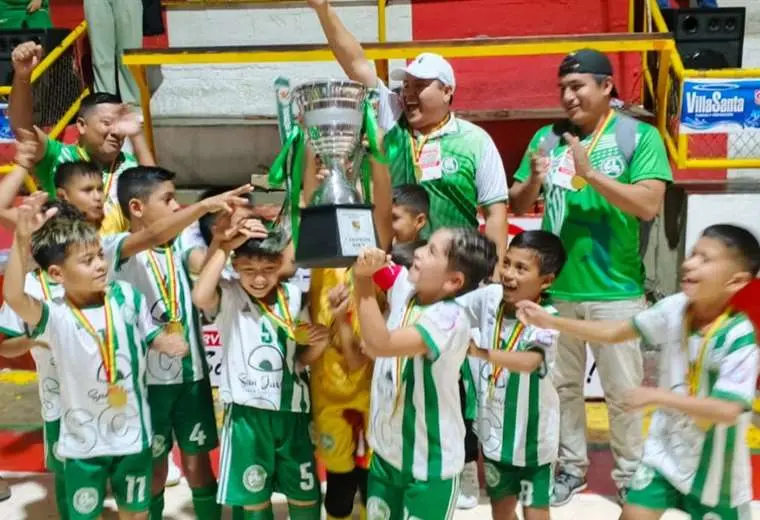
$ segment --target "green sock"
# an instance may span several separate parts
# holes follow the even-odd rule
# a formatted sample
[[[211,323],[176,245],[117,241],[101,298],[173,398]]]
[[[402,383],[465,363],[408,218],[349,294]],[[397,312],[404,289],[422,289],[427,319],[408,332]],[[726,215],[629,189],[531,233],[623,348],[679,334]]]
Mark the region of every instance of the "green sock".
[[[318,502],[310,506],[298,506],[288,503],[288,508],[290,520],[321,520],[321,504]]]
[[[247,510],[243,510],[243,516],[244,520],[274,520],[273,508],[272,508],[271,503],[268,507],[262,510],[254,511]]]
[[[217,485],[215,481],[214,483],[203,487],[191,489],[192,495],[192,500],[194,507],[196,518],[212,520],[221,520],[221,505],[216,502]]]
[[[149,512],[149,516],[150,520],[160,520],[163,518],[164,500],[164,490],[162,490],[156,495],[152,496],[150,503]]]
[[[67,497],[65,487],[65,479],[63,475],[55,474],[55,496],[58,512],[61,520],[69,520],[69,515]]]
[[[240,506],[233,506],[231,507],[232,511],[232,520],[245,520],[244,509]]]

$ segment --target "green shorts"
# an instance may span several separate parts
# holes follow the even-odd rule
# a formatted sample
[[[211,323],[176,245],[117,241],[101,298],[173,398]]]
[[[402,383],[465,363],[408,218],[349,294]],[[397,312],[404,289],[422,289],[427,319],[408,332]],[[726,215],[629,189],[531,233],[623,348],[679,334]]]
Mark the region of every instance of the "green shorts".
[[[735,507],[728,505],[719,505],[715,507],[709,507],[701,504],[697,498],[689,495],[684,495],[668,482],[664,476],[654,469],[645,465],[641,464],[631,480],[631,487],[626,498],[626,503],[632,505],[646,509],[653,510],[677,509],[683,511],[692,517],[707,520],[748,520],[752,517],[750,503]]]
[[[56,453],[56,449],[60,434],[60,420],[45,421],[43,428],[45,455],[45,465],[48,471],[59,476],[63,476],[64,466],[63,459],[59,458]]]
[[[153,467],[150,449],[139,453],[125,456],[99,457],[84,459],[66,459],[64,463],[65,479],[67,483],[66,489],[70,518],[72,520],[96,519],[102,513],[107,481],[110,481],[112,491],[120,511],[141,512],[149,510]]]
[[[160,459],[166,457],[172,449],[174,437],[184,453],[192,455],[209,452],[218,446],[218,439],[212,392],[208,377],[198,381],[169,385],[152,385],[148,387],[148,398],[154,435],[152,445],[153,459]]]
[[[370,465],[368,484],[367,520],[399,520],[413,518],[426,518],[440,520],[449,520],[453,518],[459,491],[459,475],[451,479],[420,481],[405,475],[375,454]]]
[[[310,414],[264,410],[236,404],[226,406],[222,436],[217,501],[223,504],[237,506],[253,506],[269,501],[274,491],[280,492],[291,500],[320,503],[321,492],[316,473],[313,444],[310,435]]]
[[[484,463],[484,471],[488,495],[493,500],[498,500],[508,497],[517,496],[524,507],[544,509],[548,508],[550,504],[551,488],[553,480],[553,469],[551,463],[535,467],[519,467],[486,459]]]

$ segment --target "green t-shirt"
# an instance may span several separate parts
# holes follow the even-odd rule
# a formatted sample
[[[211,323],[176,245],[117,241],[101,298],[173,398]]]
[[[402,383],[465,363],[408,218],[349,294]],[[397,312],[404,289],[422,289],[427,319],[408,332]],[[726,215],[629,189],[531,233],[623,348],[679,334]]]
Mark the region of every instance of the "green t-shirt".
[[[640,222],[638,218],[619,210],[589,185],[577,192],[565,189],[554,182],[562,163],[572,165],[571,157],[562,158],[570,149],[560,142],[550,152],[551,170],[544,183],[545,205],[542,228],[558,235],[567,251],[567,264],[549,291],[556,299],[571,301],[618,300],[633,298],[643,295],[645,276],[640,250]],[[632,184],[649,179],[672,182],[672,174],[663,141],[654,126],[638,121],[635,150],[628,163],[618,147],[615,128],[620,118],[616,115],[614,120],[608,125],[591,154],[590,159],[593,168],[625,184]],[[550,125],[541,129],[535,134],[515,175],[515,181],[526,182],[530,175],[530,156],[537,151],[542,140],[552,130]],[[588,147],[591,142],[592,136],[588,136],[581,142]]]

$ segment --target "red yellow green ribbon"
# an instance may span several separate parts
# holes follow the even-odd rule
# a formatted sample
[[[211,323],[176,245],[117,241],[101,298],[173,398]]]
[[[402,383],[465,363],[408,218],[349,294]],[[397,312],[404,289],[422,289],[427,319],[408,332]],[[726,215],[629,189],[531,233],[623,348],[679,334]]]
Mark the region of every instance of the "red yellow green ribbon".
[[[115,359],[115,342],[112,310],[109,301],[109,295],[107,291],[104,300],[105,324],[105,333],[103,338],[98,332],[83,312],[70,301],[67,302],[74,316],[79,323],[98,345],[103,363],[106,379],[110,386],[116,382]]]
[[[691,332],[692,320],[691,311],[687,310],[683,325],[682,340],[682,347],[687,357],[688,362],[687,379],[689,395],[696,396],[704,367],[704,362],[709,342],[712,338],[731,315],[732,311],[729,307],[717,318],[712,323],[703,338],[700,344],[697,357],[695,361],[691,363],[688,348],[688,342]]]
[[[274,309],[257,298],[253,299],[267,319],[269,319],[275,326],[284,330],[290,339],[295,340],[295,325],[287,304],[285,293],[282,287],[278,287],[276,293],[276,303],[283,317],[278,316]]]
[[[498,351],[503,351],[510,352],[514,351],[518,344],[525,327],[522,322],[517,321],[511,331],[509,336],[506,341],[502,341],[501,336],[506,305],[502,302],[499,307],[496,318],[496,330],[493,339],[492,349]],[[489,379],[489,396],[492,397],[495,385],[504,369],[503,366],[492,363],[491,375]]]
[[[40,269],[37,273],[42,290],[44,299],[48,301],[52,299],[52,294],[51,290],[47,276],[44,271]]]
[[[450,120],[450,113],[437,125],[429,133],[425,134],[418,145],[417,141],[414,136],[414,132],[410,130],[409,135],[409,139],[411,147],[413,161],[415,168],[415,175],[418,182],[421,180],[423,171],[419,162],[424,148],[430,137],[444,127]]]
[[[156,256],[154,252],[150,250],[146,251],[149,265],[151,273],[158,288],[163,302],[169,314],[168,318],[170,322],[175,322],[179,321],[179,298],[177,278],[172,246],[166,246],[163,249],[167,264],[167,270],[166,283],[164,283],[164,278],[161,274]]]

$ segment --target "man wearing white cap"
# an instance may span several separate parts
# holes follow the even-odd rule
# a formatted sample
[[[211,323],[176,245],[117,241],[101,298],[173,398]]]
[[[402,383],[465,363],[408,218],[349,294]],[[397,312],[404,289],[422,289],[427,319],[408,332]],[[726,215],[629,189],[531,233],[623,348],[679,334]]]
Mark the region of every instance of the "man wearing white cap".
[[[390,169],[393,185],[420,183],[430,196],[430,232],[441,227],[478,227],[478,208],[483,208],[486,219],[485,234],[496,243],[499,256],[504,251],[507,234],[507,183],[503,163],[492,139],[482,128],[454,116],[450,108],[456,86],[453,70],[449,62],[439,55],[430,53],[419,54],[405,69],[393,70],[391,79],[404,82],[400,94],[394,93],[378,78],[371,62],[367,60],[360,44],[343,24],[327,0],[307,0],[317,13],[330,47],[349,78],[379,90],[379,124],[386,132],[383,144],[391,162]]]

